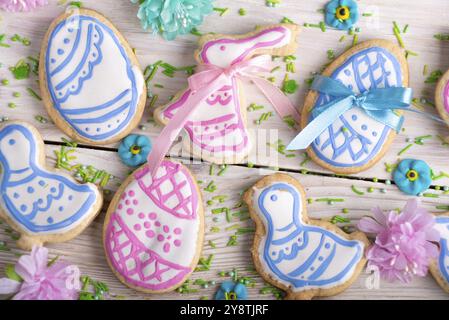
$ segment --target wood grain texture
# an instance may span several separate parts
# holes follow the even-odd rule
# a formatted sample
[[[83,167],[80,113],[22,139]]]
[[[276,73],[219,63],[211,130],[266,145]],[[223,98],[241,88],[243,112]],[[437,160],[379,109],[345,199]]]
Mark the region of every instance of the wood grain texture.
[[[382,183],[383,179],[391,179],[391,174],[385,170],[384,162],[394,163],[400,158],[410,157],[425,160],[437,174],[441,171],[449,171],[447,160],[449,146],[443,146],[437,136],[449,136],[447,127],[416,114],[407,112],[404,131],[397,136],[383,159],[371,169],[350,177],[337,177],[309,161],[304,166],[302,152],[296,152],[294,157],[288,158],[273,149],[264,157],[252,155],[249,160],[259,166],[276,167],[289,172],[302,183],[308,198],[343,198],[344,202],[336,202],[331,205],[320,201],[313,201],[308,207],[309,217],[329,219],[336,214],[350,218],[353,225],[373,207],[379,205],[385,210],[402,207],[408,197],[398,191],[395,186]],[[422,96],[432,100],[435,84],[424,84],[423,66],[428,65],[429,72],[440,68],[443,72],[449,68],[449,43],[434,39],[433,34],[449,32],[446,22],[449,17],[449,3],[445,0],[431,0],[424,2],[373,0],[368,3],[359,2],[361,12],[372,12],[374,17],[361,17],[359,41],[380,38],[394,41],[392,21],[397,21],[401,27],[409,24],[408,32],[401,35],[408,50],[418,53],[419,57],[409,56],[411,86],[418,98]],[[197,162],[188,165],[198,180],[202,180],[202,189],[213,179],[218,188],[214,193],[203,192],[205,202],[217,195],[227,195],[226,202],[206,207],[206,231],[203,257],[214,254],[210,270],[193,273],[191,279],[222,280],[216,273],[237,268],[239,274],[253,276],[258,284],[249,290],[250,298],[271,299],[272,295],[258,293],[264,285],[259,275],[247,270],[252,268],[250,250],[252,243],[252,233],[238,236],[237,246],[225,246],[236,230],[231,226],[254,228],[250,220],[240,221],[236,216],[229,224],[223,214],[211,214],[211,208],[232,207],[240,201],[241,193],[264,175],[271,174],[270,170],[231,165],[223,176],[209,176],[209,165]],[[16,33],[31,39],[31,47],[9,41],[11,48],[0,48],[0,79],[10,79],[9,86],[0,86],[0,116],[28,121],[37,127],[48,144],[46,150],[50,166],[54,164],[54,151],[64,135],[52,122],[40,123],[34,119],[38,114],[47,117],[43,104],[27,94],[26,88],[31,87],[38,93],[37,77],[26,80],[13,80],[8,68],[23,57],[39,55],[40,43],[51,21],[65,9],[52,0],[48,7],[35,12],[16,15],[1,13],[0,32],[11,36]],[[106,15],[123,34],[135,50],[141,66],[145,66],[161,59],[177,66],[195,65],[193,54],[196,47],[197,36],[187,35],[168,42],[142,31],[136,16],[137,7],[126,0],[84,0],[84,5]],[[326,0],[312,1],[284,0],[278,8],[267,8],[264,0],[230,1],[216,0],[215,7],[229,7],[229,12],[222,17],[212,14],[198,30],[202,32],[233,33],[248,33],[257,25],[278,23],[285,15],[300,25],[304,23],[317,23],[322,20],[322,14],[317,11],[325,4]],[[161,295],[142,294],[127,288],[117,280],[107,265],[102,246],[101,233],[107,201],[102,212],[83,234],[70,242],[49,245],[52,255],[61,255],[81,268],[82,273],[106,282],[114,295],[135,299],[197,299],[203,296],[212,297],[217,285],[205,289],[192,285],[198,292],[187,294],[172,293]],[[307,91],[306,79],[328,62],[326,51],[332,48],[337,56],[352,44],[352,37],[347,35],[344,41],[338,42],[343,32],[303,27],[299,39],[295,73],[289,76],[300,84],[300,89],[290,97],[300,111]],[[445,299],[449,297],[436,283],[431,276],[416,279],[409,285],[381,282],[379,289],[367,290],[368,275],[364,272],[347,291],[331,299]],[[131,170],[122,165],[115,151],[117,144],[104,148],[77,148],[75,162],[92,165],[99,169],[104,169],[117,177],[106,187],[114,191]],[[297,134],[275,115],[259,126],[253,123],[261,114],[272,109],[267,101],[252,87],[247,86],[247,102],[265,105],[263,110],[248,113],[248,127],[264,129],[259,138],[270,137],[273,144],[279,138],[286,144]],[[174,78],[168,78],[159,72],[152,83],[151,92],[159,96],[156,107],[168,102],[169,98],[186,86],[186,75],[178,72]],[[20,251],[15,245],[8,227],[3,222],[0,226],[0,241],[4,241],[10,251],[0,251],[0,277],[6,264],[15,262]],[[154,139],[162,128],[150,122],[153,109],[147,107],[141,122],[145,130],[135,129],[136,133],[145,134]],[[437,211],[434,206],[449,204],[449,196],[433,190],[440,198],[423,198],[423,205],[431,211]],[[397,154],[417,136],[432,135],[423,145],[415,144],[401,156]],[[282,66],[276,77],[279,83],[283,78],[286,69]],[[434,182],[439,185],[449,185],[449,178],[443,178]],[[356,195],[351,189],[353,185],[364,192],[363,196]],[[245,8],[248,14],[243,17],[238,14],[238,8]],[[437,114],[433,107],[425,107],[426,112]],[[13,92],[21,92],[21,98],[13,98]],[[14,109],[7,108],[10,101],[18,106]],[[220,232],[211,232],[212,227],[220,227]],[[307,169],[310,174],[298,174],[303,169]],[[349,214],[342,214],[342,208],[348,208]],[[371,180],[375,177],[381,179],[377,184]],[[210,247],[209,240],[216,244],[216,248]],[[164,88],[156,88],[153,84],[162,84]]]

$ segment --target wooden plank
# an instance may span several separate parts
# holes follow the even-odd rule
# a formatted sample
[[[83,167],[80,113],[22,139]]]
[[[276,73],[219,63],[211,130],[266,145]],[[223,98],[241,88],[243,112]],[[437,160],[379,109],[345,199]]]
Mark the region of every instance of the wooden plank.
[[[240,200],[242,191],[251,186],[264,175],[271,174],[271,170],[252,169],[236,166],[230,166],[224,175],[218,177],[216,169],[213,176],[209,175],[209,166],[193,164],[189,166],[197,179],[203,181],[201,190],[213,179],[218,189],[212,193],[202,191],[205,201],[210,200],[213,196],[226,195],[226,202],[206,207],[205,238],[203,256],[215,255],[209,271],[194,272],[191,279],[215,280],[217,283],[225,279],[218,276],[219,271],[232,271],[235,267],[240,275],[248,275],[256,279],[256,286],[249,289],[250,299],[268,299],[273,297],[269,294],[260,294],[260,290],[264,285],[260,277],[252,271],[252,264],[249,249],[252,244],[252,233],[237,236],[237,246],[227,246],[228,240],[236,231],[232,226],[238,225],[243,228],[254,228],[251,220],[240,221],[235,217],[228,223],[223,214],[217,215],[211,213],[211,209],[218,207],[234,207]],[[366,181],[356,181],[357,188],[365,191],[371,187],[375,190],[371,193],[365,192],[363,198],[350,190],[354,182],[350,179],[310,175],[292,174],[304,185],[307,197],[314,200],[308,207],[311,218],[329,219],[335,215],[341,215],[351,220],[351,225],[355,224],[362,216],[370,214],[370,209],[380,204],[382,209],[389,210],[402,207],[406,199],[394,186]],[[65,259],[79,266],[83,274],[88,275],[95,279],[106,282],[115,296],[137,299],[197,299],[201,297],[211,298],[216,289],[216,284],[206,289],[194,285],[190,287],[200,291],[182,295],[176,292],[160,295],[141,294],[125,287],[118,281],[110,270],[105,260],[101,239],[101,232],[104,216],[104,211],[85,232],[74,240],[65,243],[48,245],[52,254],[64,256]],[[344,293],[331,299],[399,299],[403,298],[418,299],[447,299],[447,295],[439,288],[430,276],[422,279],[415,279],[410,285],[403,285],[399,283],[391,284],[382,281],[379,289],[373,290],[366,289],[367,274],[362,274],[360,278]],[[123,180],[130,170],[121,164],[115,152],[80,149],[75,154],[76,158],[75,163],[93,165],[99,169],[104,169]],[[2,224],[0,228],[0,241],[4,241],[12,251],[0,252],[0,271],[4,268],[5,264],[14,262],[17,258],[16,253],[24,253],[17,249],[11,238],[6,225]],[[439,199],[425,198],[422,204],[431,211],[435,211],[436,204],[447,203],[449,195],[442,195]],[[57,147],[47,146],[48,162],[55,164],[54,151]],[[335,202],[331,205],[316,200],[323,198],[342,198],[344,202]],[[113,190],[118,188],[114,182],[107,187]],[[219,232],[211,232],[212,227],[219,228]],[[385,188],[387,192],[382,194],[378,188]],[[213,241],[217,248],[212,248],[209,241]],[[344,207],[349,211],[346,215],[342,213]],[[246,209],[232,209],[233,213]]]
[[[386,1],[376,0],[367,5],[360,2],[360,12],[372,12],[374,17],[363,17],[359,24],[361,31],[359,41],[375,38],[384,38],[396,41],[392,33],[392,20],[397,21],[402,27],[409,23],[408,33],[402,35],[408,49],[419,53],[419,57],[410,56],[411,84],[417,97],[423,96],[432,101],[434,86],[424,84],[423,67],[427,63],[430,71],[438,69],[447,70],[449,63],[444,57],[449,54],[449,44],[433,38],[433,34],[446,31],[445,19],[433,19],[448,14],[441,8],[447,8],[448,4],[444,1],[433,0],[426,4],[425,11],[419,3],[412,4],[408,1],[400,0],[394,3]],[[110,1],[84,1],[85,6],[98,10],[110,18],[122,32],[136,50],[139,59],[143,67],[162,58],[173,65],[190,65],[194,63],[193,56],[197,38],[192,35],[180,36],[176,41],[168,42],[143,32],[135,15],[137,7],[126,1],[122,2]],[[313,5],[303,1],[286,0],[277,8],[267,8],[262,1],[252,1],[243,2],[216,1],[215,7],[229,7],[229,13],[222,17],[215,14],[208,18],[200,29],[204,32],[241,33],[250,31],[255,25],[278,23],[285,15],[302,26],[303,22],[314,23],[322,20],[322,15],[317,11],[326,1],[318,1]],[[373,168],[356,176],[367,178],[376,177],[386,179],[390,179],[390,174],[385,171],[384,163],[395,163],[398,158],[408,157],[420,158],[428,162],[436,172],[448,170],[446,159],[449,150],[447,146],[443,147],[437,136],[446,136],[449,132],[446,127],[420,115],[409,113],[406,115],[405,130],[395,140],[386,156]],[[298,72],[289,76],[300,84],[300,89],[290,98],[300,109],[308,86],[303,82],[311,77],[311,73],[319,71],[321,66],[329,62],[326,52],[330,48],[337,54],[343,52],[352,42],[352,36],[347,36],[343,42],[339,42],[342,32],[329,30],[323,33],[318,28],[303,28],[299,41],[296,66]],[[64,10],[64,6],[56,6],[53,0],[51,6],[31,14],[23,14],[19,20],[15,15],[3,13],[3,19],[0,25],[0,31],[10,36],[16,33],[29,37],[33,42],[29,48],[15,42],[11,48],[1,48],[1,58],[0,79],[12,77],[6,68],[16,63],[19,58],[31,55],[36,56],[40,49],[40,42],[50,21]],[[12,81],[9,86],[0,87],[1,115],[29,121],[37,125],[47,141],[60,141],[61,133],[52,123],[41,124],[34,119],[36,115],[46,116],[42,103],[27,95],[25,88],[29,86],[38,90],[33,76],[30,80]],[[253,88],[248,87],[248,102],[259,103],[266,106],[264,110],[249,113],[249,128],[267,130],[265,136],[271,133],[271,142],[274,143],[278,138],[287,144],[297,132],[290,130],[276,115],[260,126],[253,124],[263,111],[272,110],[268,102]],[[298,171],[303,168],[316,172],[329,172],[312,163],[301,165],[303,159],[302,152],[296,152],[296,157],[290,158],[276,154],[275,150],[270,158],[257,157],[254,149],[250,160],[258,165],[275,166]],[[156,106],[167,102],[169,98],[186,85],[186,75],[177,73],[174,79],[158,74],[153,83],[162,84],[164,89],[152,87],[152,91],[159,96]],[[162,128],[147,122],[153,112],[148,107],[141,122],[146,128],[145,132],[136,128],[137,133],[146,134],[155,139]],[[397,153],[408,145],[407,139],[431,134],[431,139],[426,139],[423,146],[415,145],[400,157]],[[237,12],[240,7],[247,9],[248,14],[242,18]],[[22,92],[22,97],[15,100],[12,96],[15,91]],[[9,102],[15,102],[18,108],[12,109],[6,108]],[[276,76],[279,83],[284,75],[283,68]],[[449,184],[449,178],[442,178],[438,184]],[[424,109],[434,115],[432,107]],[[260,146],[265,147],[266,141],[260,141]],[[408,10],[397,10],[404,7]]]

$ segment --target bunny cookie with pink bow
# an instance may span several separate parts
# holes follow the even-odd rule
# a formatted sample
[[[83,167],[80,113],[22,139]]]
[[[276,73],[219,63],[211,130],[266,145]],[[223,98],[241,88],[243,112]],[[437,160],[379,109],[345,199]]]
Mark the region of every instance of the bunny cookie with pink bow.
[[[255,31],[241,36],[229,35],[207,35],[200,38],[199,49],[195,52],[195,57],[199,64],[195,74],[188,79],[189,83],[188,88],[176,95],[174,99],[168,104],[159,108],[155,112],[155,118],[165,125],[169,124],[160,135],[167,137],[160,153],[164,154],[178,134],[183,129],[183,146],[193,154],[211,162],[221,164],[240,163],[247,157],[252,147],[252,143],[246,125],[246,106],[244,101],[245,89],[241,83],[252,82],[270,102],[281,117],[292,116],[298,123],[299,115],[289,100],[275,85],[260,76],[271,71],[273,67],[272,55],[281,56],[292,55],[297,49],[296,37],[299,29],[295,24],[279,24],[256,29]]]

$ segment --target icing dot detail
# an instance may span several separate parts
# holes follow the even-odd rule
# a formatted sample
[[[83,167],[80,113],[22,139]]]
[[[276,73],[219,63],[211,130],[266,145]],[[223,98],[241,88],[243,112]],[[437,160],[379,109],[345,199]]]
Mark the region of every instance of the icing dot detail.
[[[155,234],[154,231],[150,230],[147,230],[149,231],[145,231],[147,232],[145,233],[148,238],[154,238]]]
[[[277,201],[278,198],[277,195],[273,195],[275,194],[271,195],[270,199],[273,201]]]
[[[17,142],[13,139],[11,139],[8,141],[9,145],[13,145]]]
[[[181,234],[182,230],[179,228],[175,228],[174,231],[174,233],[178,235]]]
[[[48,217],[47,219],[47,223],[52,224],[54,221],[55,220],[51,217]]]
[[[363,125],[361,126],[362,130],[366,131],[368,127],[366,126],[368,125]]]
[[[142,212],[138,214],[139,219],[144,219],[145,217],[144,212],[143,214]]]
[[[128,215],[132,215],[134,212],[134,210],[132,208],[128,208],[126,211]]]
[[[181,241],[177,239],[177,240],[174,241],[174,245],[177,247],[179,247],[181,245]]]
[[[57,209],[61,212],[65,209],[63,208],[65,207],[61,206]]]
[[[64,50],[60,49],[57,50],[58,55],[63,55],[64,54]]]
[[[27,192],[31,194],[35,192],[33,191],[35,191],[33,187],[29,186],[27,189]]]
[[[54,187],[53,186],[50,190],[51,193],[55,193],[56,192],[56,188]]]
[[[14,193],[13,196],[15,199],[19,198],[20,196],[18,193]]]
[[[157,214],[153,212],[151,213],[150,213],[148,217],[149,217],[150,220],[155,220],[157,218]]]
[[[64,41],[64,44],[66,44],[70,43],[70,39],[66,38],[62,41]]]
[[[141,225],[139,224],[135,224],[133,227],[135,231],[140,231],[141,229]]]
[[[160,242],[164,241],[165,237],[161,234],[160,233],[157,237],[157,240]]]
[[[329,249],[331,245],[329,244],[331,243],[326,243],[325,246],[326,249]]]
[[[21,211],[26,211],[27,210],[27,206],[25,205],[21,205],[20,208]]]
[[[163,251],[167,253],[169,252],[170,248],[170,244],[169,243],[165,243],[163,247]]]
[[[353,114],[355,115],[352,115],[351,119],[354,121],[356,121],[358,119],[357,115]]]
[[[163,226],[163,231],[166,233],[170,232],[169,231],[169,227],[166,225]]]
[[[145,223],[144,221],[144,226],[147,230],[148,229],[151,227],[151,223],[147,221]]]
[[[155,224],[158,228],[159,227],[161,226],[161,223],[158,221],[156,221]]]

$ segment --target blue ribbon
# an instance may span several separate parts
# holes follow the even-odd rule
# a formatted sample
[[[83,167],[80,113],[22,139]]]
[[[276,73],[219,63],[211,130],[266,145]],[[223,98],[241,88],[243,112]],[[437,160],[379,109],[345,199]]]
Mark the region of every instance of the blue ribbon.
[[[355,107],[360,108],[369,116],[379,122],[399,132],[403,124],[404,118],[393,111],[399,109],[409,110],[410,104],[412,100],[412,89],[403,87],[377,88],[366,91],[360,94],[356,94],[351,90],[338,81],[328,77],[322,76],[316,76],[310,89],[338,98],[326,104],[312,109],[313,120],[290,142],[286,150],[296,150],[305,149],[340,116],[349,110]]]

